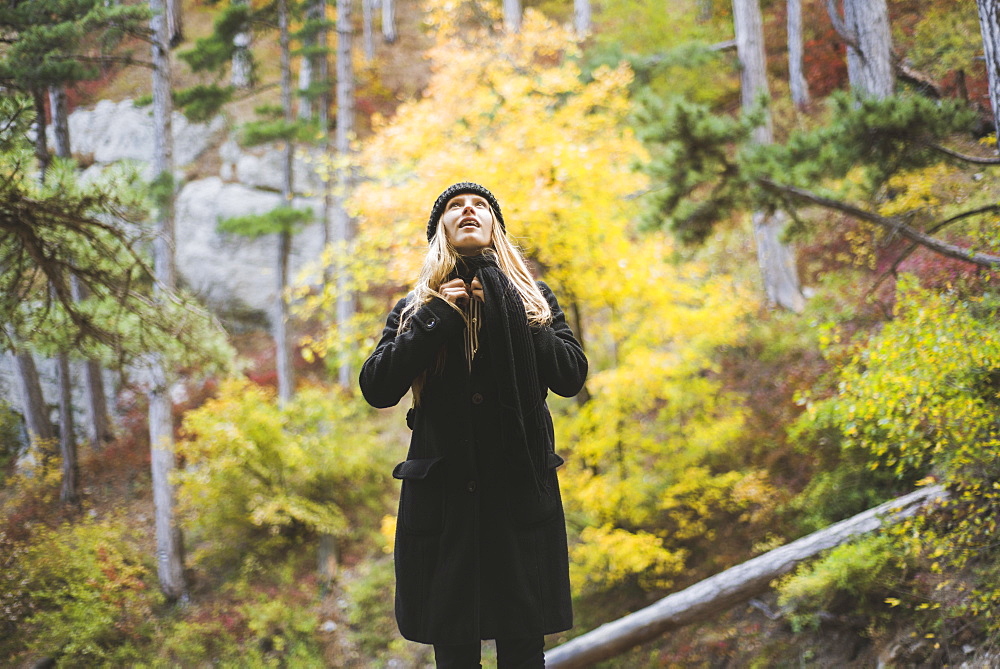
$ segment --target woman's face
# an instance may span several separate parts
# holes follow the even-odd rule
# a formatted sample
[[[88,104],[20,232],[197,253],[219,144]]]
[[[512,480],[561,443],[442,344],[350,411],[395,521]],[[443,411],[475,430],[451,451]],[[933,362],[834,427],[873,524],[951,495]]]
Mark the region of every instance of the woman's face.
[[[494,220],[488,202],[480,196],[473,194],[461,194],[449,200],[445,207],[440,223],[444,228],[447,238],[459,254],[466,255],[475,255],[491,245]]]

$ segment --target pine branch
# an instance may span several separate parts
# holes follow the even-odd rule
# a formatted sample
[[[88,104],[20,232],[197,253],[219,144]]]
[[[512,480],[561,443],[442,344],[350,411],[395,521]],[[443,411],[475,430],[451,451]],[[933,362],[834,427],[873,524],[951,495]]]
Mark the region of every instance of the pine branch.
[[[928,234],[906,224],[897,217],[885,217],[844,202],[827,198],[806,189],[780,184],[766,178],[762,178],[757,181],[765,189],[792,197],[794,199],[811,203],[824,208],[840,212],[857,219],[871,223],[905,238],[943,256],[967,262],[990,269],[1000,269],[1000,257],[969,250],[934,238]],[[1000,211],[1000,205],[995,205],[993,211]]]

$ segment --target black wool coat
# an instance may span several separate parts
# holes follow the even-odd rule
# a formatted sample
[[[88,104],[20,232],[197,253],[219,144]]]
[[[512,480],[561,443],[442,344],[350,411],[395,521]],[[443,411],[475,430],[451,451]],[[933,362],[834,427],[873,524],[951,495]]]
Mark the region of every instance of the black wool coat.
[[[567,630],[572,624],[566,529],[555,469],[564,461],[555,453],[551,418],[543,400],[544,443],[547,484],[543,493],[528,471],[516,464],[525,444],[505,443],[495,374],[491,368],[485,326],[481,331],[479,347],[470,372],[463,349],[464,320],[448,303],[436,297],[416,311],[406,332],[397,332],[406,297],[393,308],[377,346],[362,368],[359,384],[367,401],[379,409],[397,404],[420,373],[429,369],[418,406],[407,417],[413,432],[407,457],[392,473],[402,484],[395,543],[396,619],[402,636],[422,643],[457,644],[487,639],[532,637]],[[567,398],[582,390],[588,363],[549,286],[538,283],[554,314],[551,326],[531,329],[542,398],[550,390]],[[442,369],[435,363],[442,348],[446,351]]]

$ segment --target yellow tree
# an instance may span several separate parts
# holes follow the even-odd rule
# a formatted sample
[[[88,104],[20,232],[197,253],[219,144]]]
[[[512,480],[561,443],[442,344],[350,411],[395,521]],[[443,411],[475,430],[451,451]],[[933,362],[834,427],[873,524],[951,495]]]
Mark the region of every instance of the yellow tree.
[[[740,399],[723,394],[712,377],[711,351],[740,337],[742,319],[755,301],[728,277],[711,276],[706,266],[674,263],[675,250],[666,234],[639,235],[633,230],[646,178],[632,167],[644,156],[627,123],[632,72],[625,66],[602,68],[585,77],[576,64],[578,51],[572,34],[528,9],[518,35],[484,27],[480,31],[455,30],[455,14],[442,5],[431,7],[439,38],[429,54],[434,75],[420,99],[402,105],[393,119],[376,122],[376,133],[361,150],[360,163],[367,171],[351,202],[359,231],[353,246],[329,249],[327,262],[348,267],[350,289],[362,296],[362,306],[349,330],[333,327],[308,342],[310,351],[331,357],[332,368],[345,356],[364,356],[371,350],[389,307],[412,286],[427,248],[423,232],[430,203],[450,183],[469,180],[486,184],[501,201],[509,232],[521,243],[539,276],[552,286],[586,347],[592,366],[589,400],[577,403],[553,399],[560,448],[569,458],[562,479],[573,539],[574,576],[577,589],[604,588],[630,578],[651,586],[663,586],[684,566],[685,542],[768,498],[769,489],[762,473],[716,471],[711,464],[741,430]],[[336,302],[336,285],[315,290],[313,277],[304,277],[298,293],[301,316],[329,317]]]

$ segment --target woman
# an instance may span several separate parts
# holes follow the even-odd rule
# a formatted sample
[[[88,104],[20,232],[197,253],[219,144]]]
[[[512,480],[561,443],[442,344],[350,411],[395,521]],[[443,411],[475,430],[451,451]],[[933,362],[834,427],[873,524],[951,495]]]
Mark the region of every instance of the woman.
[[[565,525],[555,469],[564,461],[555,453],[552,425],[545,401],[547,389],[569,398],[583,387],[588,363],[549,287],[533,281],[522,256],[507,238],[500,206],[490,190],[465,181],[449,187],[435,200],[428,223],[429,250],[415,289],[392,309],[378,344],[360,372],[361,390],[369,403],[380,408],[396,405],[411,387],[415,403],[406,419],[413,433],[407,458],[392,472],[402,483],[395,547],[397,624],[404,638],[433,645],[438,668],[479,667],[481,639],[496,639],[499,667],[543,667],[543,635],[570,629],[572,620]]]

